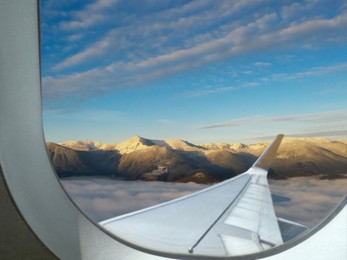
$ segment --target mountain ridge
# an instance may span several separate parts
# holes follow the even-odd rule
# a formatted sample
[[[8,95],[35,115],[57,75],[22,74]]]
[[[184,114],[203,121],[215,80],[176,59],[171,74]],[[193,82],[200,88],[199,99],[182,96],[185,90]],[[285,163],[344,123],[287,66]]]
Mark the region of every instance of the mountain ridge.
[[[57,172],[60,177],[92,175],[111,175],[131,180],[140,179],[147,180],[178,181],[215,182],[232,177],[247,170],[268,145],[268,142],[261,142],[253,144],[233,144],[223,143],[196,145],[184,140],[157,140],[147,139],[139,136],[135,136],[118,144],[104,144],[100,142],[87,140],[83,141],[71,141],[58,144],[47,143],[47,149]],[[322,175],[326,178],[342,178],[347,171],[347,140],[331,140],[327,138],[293,138],[284,138],[269,174],[273,178],[285,178],[298,176]],[[102,163],[102,168],[93,165]]]

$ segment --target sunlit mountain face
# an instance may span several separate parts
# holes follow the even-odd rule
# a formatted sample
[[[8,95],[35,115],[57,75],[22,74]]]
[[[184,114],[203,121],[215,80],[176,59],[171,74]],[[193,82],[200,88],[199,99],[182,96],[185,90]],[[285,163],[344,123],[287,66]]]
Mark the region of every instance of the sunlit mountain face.
[[[94,141],[70,141],[59,144],[47,143],[48,152],[59,177],[86,176],[110,176],[119,179],[176,182],[192,182],[208,184],[216,183],[235,176],[249,169],[258,157],[270,143],[260,142],[248,145],[239,143],[235,144],[221,143],[196,145],[183,140],[152,140],[137,136],[117,144],[105,144]],[[332,140],[325,138],[284,138],[271,167],[269,177],[271,179],[286,179],[292,177],[314,176],[323,179],[343,179],[347,177],[347,140]]]
[[[345,28],[347,14],[345,1],[212,1],[149,0],[145,1],[111,0],[71,1],[59,1],[43,0],[41,4],[42,24],[42,67],[44,126],[47,140],[60,143],[69,140],[98,140],[104,143],[119,143],[134,136],[144,136],[150,139],[184,139],[196,144],[209,143],[250,143],[267,140],[281,132],[295,136],[324,136],[332,138],[345,138],[347,133],[346,77],[347,65],[345,60],[347,35]]]

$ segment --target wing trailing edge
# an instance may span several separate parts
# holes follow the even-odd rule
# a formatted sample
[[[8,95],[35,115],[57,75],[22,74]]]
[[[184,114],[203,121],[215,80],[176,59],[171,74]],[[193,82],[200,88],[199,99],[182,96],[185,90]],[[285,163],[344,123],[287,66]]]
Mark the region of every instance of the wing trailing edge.
[[[304,225],[288,220],[281,218],[276,218],[278,219],[278,223],[281,231],[283,242],[286,242],[302,234],[308,230],[308,227]]]

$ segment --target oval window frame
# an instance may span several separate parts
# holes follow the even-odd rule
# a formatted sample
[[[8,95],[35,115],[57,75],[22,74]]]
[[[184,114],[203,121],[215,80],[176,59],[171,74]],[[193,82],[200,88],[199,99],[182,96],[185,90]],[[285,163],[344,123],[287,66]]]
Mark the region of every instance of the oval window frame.
[[[35,233],[54,254],[63,259],[103,259],[110,258],[133,259],[162,259],[162,256],[167,258],[187,258],[186,256],[170,255],[159,252],[153,252],[118,239],[114,235],[108,234],[99,226],[87,218],[73,202],[62,187],[49,160],[46,149],[42,123],[41,98],[40,49],[40,32],[39,1],[34,0],[22,1],[7,0],[0,4],[0,33],[3,37],[0,44],[0,84],[1,88],[0,105],[0,161],[7,186],[15,203],[25,220]],[[345,197],[332,213],[318,226],[301,237],[278,247],[257,254],[235,257],[239,259],[253,259],[258,258],[277,259],[306,257],[306,249],[311,249],[310,253],[322,258],[331,256],[332,251],[339,259],[344,256],[343,247],[346,243],[347,238],[343,231],[347,229],[347,197]],[[325,247],[327,237],[329,237],[329,248]],[[233,257],[225,257],[221,259],[233,259]],[[190,259],[198,259],[193,255]]]

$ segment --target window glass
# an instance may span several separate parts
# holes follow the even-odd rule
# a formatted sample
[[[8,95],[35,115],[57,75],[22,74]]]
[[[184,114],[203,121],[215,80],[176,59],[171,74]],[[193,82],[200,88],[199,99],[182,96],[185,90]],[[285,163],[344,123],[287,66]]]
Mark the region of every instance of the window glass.
[[[276,215],[312,228],[321,222],[347,192],[347,122],[346,83],[347,77],[346,48],[347,34],[345,28],[347,13],[345,1],[273,1],[256,1],[148,0],[144,1],[114,0],[61,1],[41,0],[43,121],[48,152],[60,180],[67,192],[85,214],[96,223],[199,191],[245,172],[279,133],[286,134],[268,174]]]

